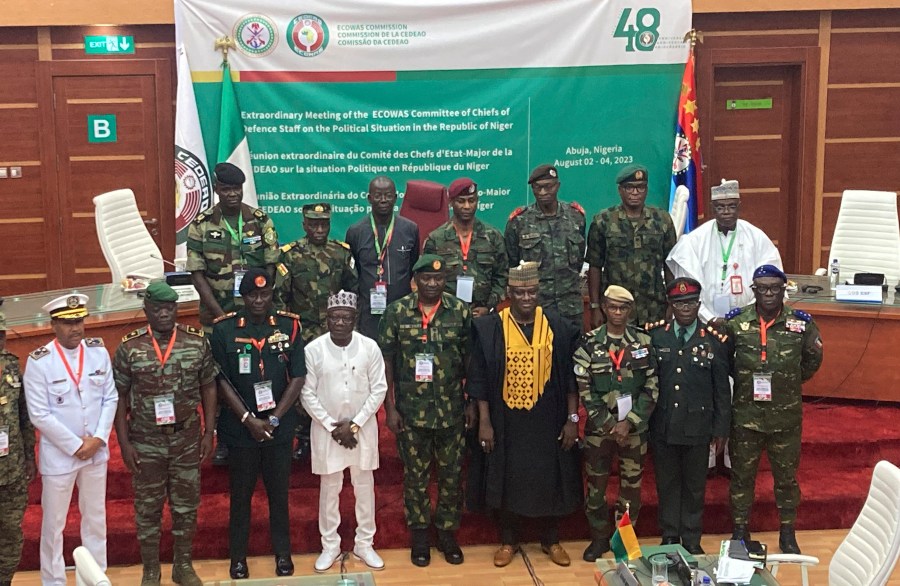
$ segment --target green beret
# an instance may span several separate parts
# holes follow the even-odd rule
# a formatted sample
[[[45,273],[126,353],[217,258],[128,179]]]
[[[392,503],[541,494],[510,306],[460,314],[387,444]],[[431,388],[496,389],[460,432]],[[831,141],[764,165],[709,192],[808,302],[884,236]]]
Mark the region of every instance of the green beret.
[[[616,177],[616,183],[620,185],[625,182],[638,181],[648,181],[648,171],[646,167],[642,165],[635,164],[633,165],[629,165],[620,170]]]
[[[413,267],[412,272],[415,274],[421,272],[440,272],[444,270],[445,266],[444,259],[440,256],[432,254],[427,254],[420,257]]]
[[[144,293],[145,302],[155,303],[170,302],[176,302],[178,299],[178,295],[175,290],[164,281],[162,280],[155,280],[149,284]]]
[[[302,214],[304,218],[311,219],[330,219],[332,209],[330,203],[313,203],[311,204],[305,204],[302,208]]]

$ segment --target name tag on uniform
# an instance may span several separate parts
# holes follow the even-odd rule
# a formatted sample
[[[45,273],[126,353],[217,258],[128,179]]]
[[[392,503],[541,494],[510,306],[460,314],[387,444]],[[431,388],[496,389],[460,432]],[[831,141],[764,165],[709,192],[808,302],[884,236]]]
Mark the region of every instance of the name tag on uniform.
[[[262,240],[262,235],[256,235],[254,236],[247,236],[242,239],[242,243],[245,244],[250,245],[258,243]]]
[[[795,319],[786,319],[786,326],[787,330],[792,332],[799,333],[804,333],[806,324],[804,321]]]
[[[474,277],[470,276],[459,276],[457,278],[456,297],[465,302],[471,303],[473,298],[474,281]]]
[[[645,358],[649,355],[649,350],[646,348],[638,348],[638,349],[631,351],[631,355],[634,360],[639,360]]]
[[[8,456],[9,452],[9,426],[2,426],[0,429],[0,457]]]
[[[170,425],[175,423],[174,394],[172,393],[154,397],[154,405],[156,425]]]
[[[257,412],[267,411],[275,408],[276,406],[273,395],[272,381],[262,381],[254,384],[254,391],[256,399],[257,408]]]
[[[235,270],[234,273],[234,278],[233,297],[242,297],[239,290],[242,281],[246,272],[245,270]]]
[[[753,393],[754,401],[772,401],[772,373],[753,373]]]
[[[415,382],[433,382],[434,358],[434,354],[415,354]]]
[[[624,421],[627,415],[632,409],[632,398],[630,394],[628,395],[621,395],[616,398],[617,404],[617,418],[619,422]]]
[[[379,291],[376,284],[376,289],[370,289],[370,306],[371,314],[376,315],[383,314],[387,306],[387,295],[386,291]]]
[[[238,356],[238,368],[239,374],[251,374],[251,357],[248,351],[242,351]]]

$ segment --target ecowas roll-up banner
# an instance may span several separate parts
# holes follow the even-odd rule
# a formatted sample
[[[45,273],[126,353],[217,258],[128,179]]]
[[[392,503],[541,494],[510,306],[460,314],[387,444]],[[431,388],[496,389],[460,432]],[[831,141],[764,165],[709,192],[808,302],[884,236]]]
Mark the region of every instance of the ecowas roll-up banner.
[[[691,0],[307,0],[302,2],[211,0],[175,0],[177,46],[186,48],[209,171],[214,164],[219,140],[222,55],[213,48],[217,37],[233,36],[238,47],[228,52],[234,87],[249,145],[259,206],[274,218],[282,243],[301,236],[300,209],[304,203],[327,201],[334,205],[332,236],[341,239],[348,225],[367,211],[366,193],[369,180],[380,173],[394,178],[401,196],[409,179],[427,179],[446,184],[463,175],[476,181],[480,196],[479,217],[502,230],[511,210],[534,201],[526,181],[532,167],[542,163],[556,164],[561,175],[560,199],[582,203],[590,216],[619,200],[613,177],[629,163],[643,163],[650,169],[650,204],[667,206],[671,173],[675,112],[688,46],[682,39],[691,26]]]

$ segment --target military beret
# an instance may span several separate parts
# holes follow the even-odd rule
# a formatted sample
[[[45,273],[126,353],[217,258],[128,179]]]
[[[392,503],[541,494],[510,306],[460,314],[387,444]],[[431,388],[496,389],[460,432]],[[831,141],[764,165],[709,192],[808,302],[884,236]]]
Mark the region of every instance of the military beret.
[[[215,180],[219,183],[227,185],[242,186],[246,179],[244,172],[234,164],[226,162],[222,162],[215,165],[214,172]]]
[[[609,300],[627,303],[634,303],[634,296],[625,288],[617,285],[610,285],[604,293],[604,297]]]
[[[634,181],[648,181],[648,170],[644,165],[634,164],[625,167],[620,170],[615,179],[616,183],[620,185],[625,182]]]
[[[473,195],[477,193],[477,186],[474,181],[468,178],[463,177],[455,180],[451,183],[448,191],[449,199],[452,200],[462,195]]]
[[[251,268],[245,273],[240,285],[239,290],[240,294],[244,296],[255,290],[267,287],[272,288],[271,279],[265,270],[260,268]]]
[[[768,277],[776,277],[787,283],[787,275],[777,267],[773,265],[767,264],[756,268],[753,274],[753,279]]]
[[[331,212],[332,208],[330,203],[313,203],[311,204],[305,204],[302,208],[302,214],[304,218],[313,219],[331,219]]]
[[[176,302],[178,298],[176,291],[163,280],[155,280],[149,284],[144,293],[144,301],[150,303]]]
[[[669,301],[674,301],[686,299],[696,298],[700,296],[701,288],[701,284],[697,281],[690,278],[682,277],[673,280],[666,290],[666,294]]]
[[[528,180],[528,184],[530,185],[537,181],[545,179],[558,179],[558,172],[555,166],[547,164],[543,164],[536,167],[531,173]]]
[[[444,270],[445,266],[444,259],[440,256],[432,254],[427,254],[420,257],[413,267],[412,271],[414,275],[420,272],[440,272]]]

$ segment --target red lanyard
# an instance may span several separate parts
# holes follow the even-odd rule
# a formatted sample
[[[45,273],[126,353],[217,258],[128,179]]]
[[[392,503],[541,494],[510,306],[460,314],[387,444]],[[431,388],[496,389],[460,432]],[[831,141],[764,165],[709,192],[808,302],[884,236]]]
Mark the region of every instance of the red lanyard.
[[[258,350],[259,356],[259,362],[258,364],[260,372],[260,376],[262,380],[265,380],[264,367],[263,359],[263,355],[262,351],[266,343],[266,338],[258,339],[250,338],[252,345]]]
[[[80,381],[82,376],[84,359],[84,349],[83,345],[79,344],[79,351],[77,376],[74,374],[69,364],[63,349],[58,342],[58,340],[54,339],[55,346],[63,362],[69,376],[75,384],[77,390],[80,392]]]
[[[161,349],[156,339],[152,334],[152,330],[147,329],[150,332],[153,345],[157,356],[161,364],[161,367],[164,367],[171,354],[177,335],[177,328],[172,330],[172,335],[166,349],[165,355],[162,354]]]
[[[617,381],[620,382],[622,381],[621,371],[620,371],[626,348],[622,348],[617,354],[612,350],[608,350],[609,357],[612,360],[617,377]]]
[[[422,315],[422,326],[424,331],[422,337],[423,342],[427,341],[428,336],[427,331],[429,323],[431,322],[437,311],[441,305],[441,300],[438,300],[437,304],[434,307],[429,314],[426,315],[423,304],[419,301],[418,307]]]
[[[761,361],[765,362],[767,359],[767,329],[774,324],[775,319],[774,318],[768,322],[766,322],[760,319],[760,329],[761,351]]]
[[[461,250],[464,263],[463,266],[463,271],[467,271],[468,268],[466,263],[468,260],[468,255],[470,250],[472,237],[472,232],[469,233],[465,240],[463,238],[458,229],[457,228],[457,233],[460,243]]]

